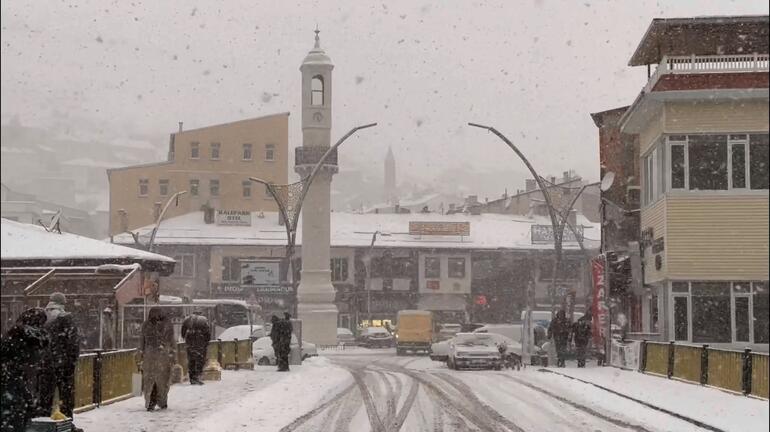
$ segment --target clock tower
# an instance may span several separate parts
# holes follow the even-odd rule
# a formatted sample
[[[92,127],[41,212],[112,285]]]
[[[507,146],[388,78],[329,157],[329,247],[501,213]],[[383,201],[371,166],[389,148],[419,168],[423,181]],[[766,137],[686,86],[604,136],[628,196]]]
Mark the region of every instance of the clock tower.
[[[297,294],[298,302],[297,306],[298,316],[303,322],[302,328],[303,339],[316,344],[335,345],[338,311],[334,303],[336,291],[331,283],[330,258],[330,188],[332,177],[338,170],[336,154],[332,154],[310,185],[302,207],[302,238],[301,245],[302,265],[301,278]],[[315,30],[315,45],[305,58],[300,68],[302,80],[302,122],[303,144],[295,150],[295,171],[303,178],[309,175],[313,168],[331,144],[332,71],[334,67],[329,57],[320,46],[319,30]]]

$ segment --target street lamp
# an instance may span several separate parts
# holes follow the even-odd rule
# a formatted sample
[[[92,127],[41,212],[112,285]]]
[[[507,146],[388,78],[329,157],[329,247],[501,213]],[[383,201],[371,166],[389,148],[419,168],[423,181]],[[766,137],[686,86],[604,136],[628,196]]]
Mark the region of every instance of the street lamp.
[[[155,238],[160,226],[162,220],[167,210],[172,202],[175,201],[175,205],[178,206],[180,196],[187,193],[187,191],[179,191],[170,197],[158,217],[155,226],[152,231],[150,239],[148,245],[148,251],[153,252]]]
[[[373,249],[378,236],[389,236],[392,234],[388,233],[379,231],[375,231],[372,236],[370,246],[365,256],[364,260],[366,271],[367,278],[365,282],[365,286],[367,287],[367,318],[370,327],[372,322],[371,315],[371,263],[373,256]]]

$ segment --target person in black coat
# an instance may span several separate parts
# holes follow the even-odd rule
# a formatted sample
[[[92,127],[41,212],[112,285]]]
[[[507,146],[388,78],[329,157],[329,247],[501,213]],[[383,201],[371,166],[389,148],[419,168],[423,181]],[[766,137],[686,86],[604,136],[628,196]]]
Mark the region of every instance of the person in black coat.
[[[181,330],[181,335],[185,339],[188,363],[188,371],[190,384],[202,385],[204,384],[200,379],[205,363],[208,345],[211,337],[210,326],[206,317],[202,315],[200,311],[195,311],[192,315],[188,316],[183,322]]]
[[[30,378],[39,376],[42,368],[42,362],[49,343],[47,334],[43,327],[47,319],[45,311],[41,308],[32,308],[23,312],[14,325],[8,331],[0,343],[0,402],[0,432],[24,431],[32,418],[42,414],[40,406],[35,396],[37,389],[33,392],[31,388],[35,386],[35,380]],[[50,408],[46,415],[50,415]]]
[[[549,325],[548,332],[548,338],[553,339],[556,347],[557,357],[557,367],[565,367],[565,356],[570,334],[570,324],[563,309],[562,309],[557,312],[556,316]]]
[[[586,361],[586,354],[587,346],[591,338],[591,316],[589,312],[573,324],[572,331],[572,339],[575,345],[575,348],[577,360],[577,366],[580,368],[585,367]]]
[[[282,362],[280,354],[281,350],[281,343],[283,330],[282,329],[282,320],[275,315],[271,315],[271,327],[270,336],[275,357],[276,357],[276,362],[278,366],[278,370],[281,371]]]
[[[41,378],[41,407],[50,413],[53,405],[54,393],[58,388],[60,404],[60,411],[68,417],[72,418],[75,405],[75,370],[80,352],[80,334],[71,314],[65,311],[64,306],[66,299],[63,293],[53,293],[46,307],[47,321],[45,326],[50,342],[49,354],[46,362],[47,366]]]
[[[280,344],[282,365],[281,370],[285,371],[289,371],[289,358],[291,346],[291,339],[293,332],[293,326],[291,322],[291,316],[288,312],[284,312],[284,319],[282,320]]]

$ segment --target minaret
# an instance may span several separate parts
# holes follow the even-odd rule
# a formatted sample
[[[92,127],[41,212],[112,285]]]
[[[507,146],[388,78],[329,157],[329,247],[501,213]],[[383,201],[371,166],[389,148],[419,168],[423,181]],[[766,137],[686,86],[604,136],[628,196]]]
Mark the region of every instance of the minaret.
[[[298,316],[302,321],[302,333],[303,339],[316,344],[335,345],[338,311],[334,303],[335,289],[331,283],[330,260],[330,187],[332,176],[338,169],[335,161],[326,164],[313,181],[302,205],[302,242],[301,246],[302,264],[301,279],[298,289]],[[333,64],[320,45],[319,30],[315,30],[315,45],[305,58],[300,68],[302,79],[302,120],[303,146],[296,151],[295,171],[303,177],[308,176],[313,166],[330,146],[332,87],[332,74]]]
[[[384,177],[385,199],[387,204],[394,205],[397,199],[396,194],[396,169],[394,156],[391,148],[389,146],[385,161],[384,170],[385,168]]]

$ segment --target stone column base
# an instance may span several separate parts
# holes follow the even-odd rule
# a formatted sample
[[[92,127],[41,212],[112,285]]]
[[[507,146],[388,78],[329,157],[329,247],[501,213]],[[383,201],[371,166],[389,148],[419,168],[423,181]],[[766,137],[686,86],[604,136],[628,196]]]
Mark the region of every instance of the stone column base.
[[[337,330],[338,309],[333,303],[299,303],[297,308],[298,314],[298,318],[302,320],[302,340],[318,345],[336,345],[337,341]]]

